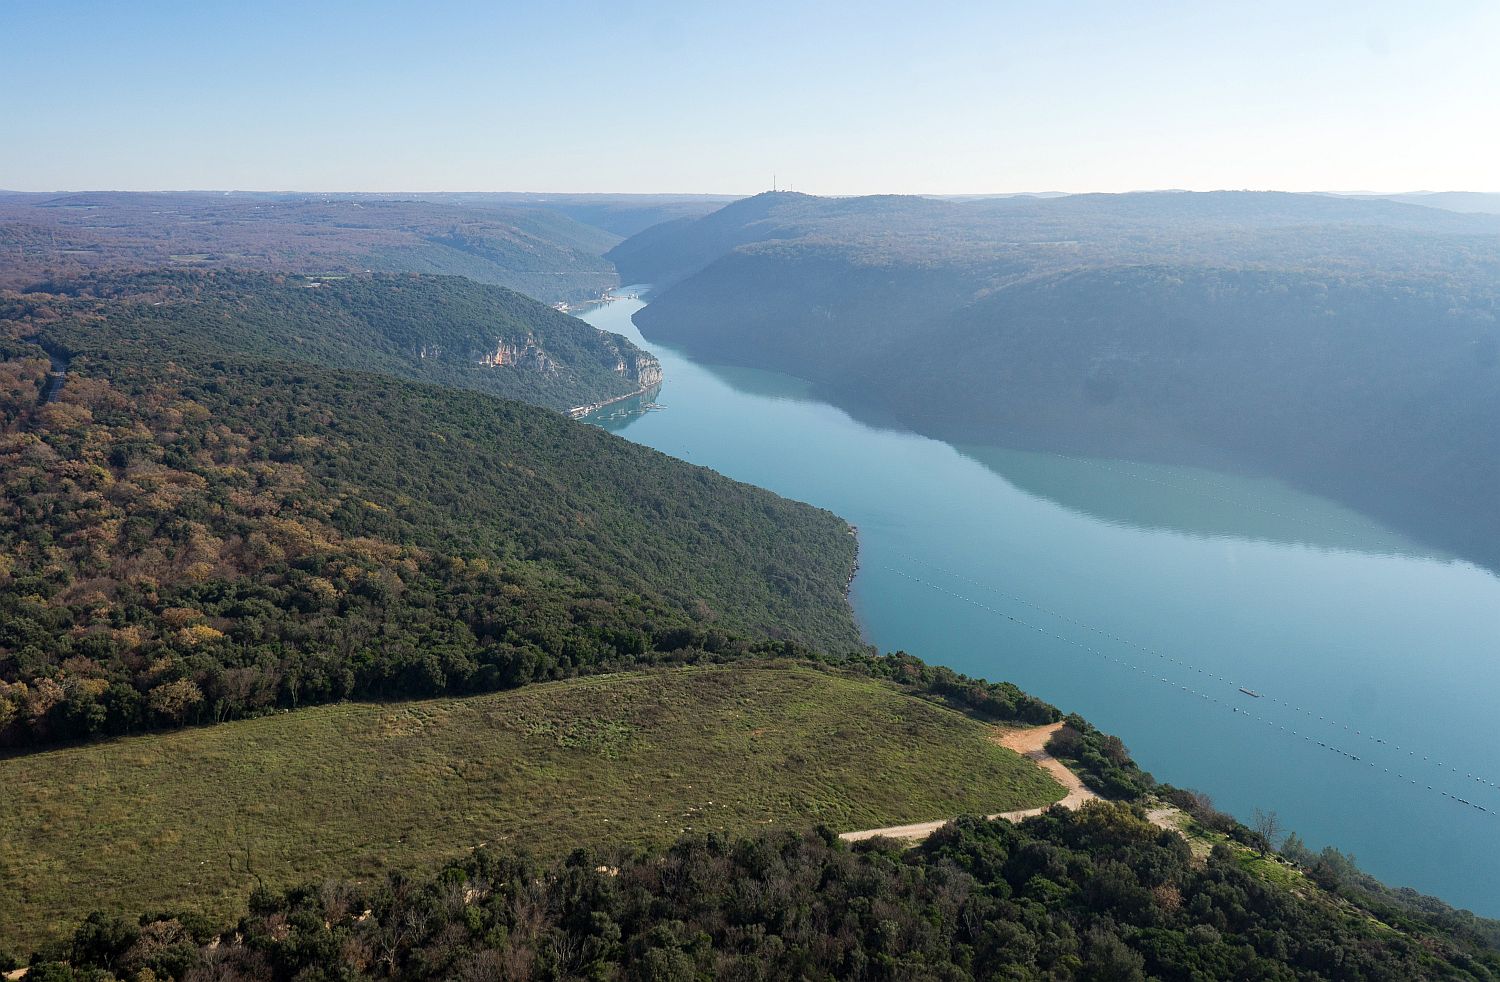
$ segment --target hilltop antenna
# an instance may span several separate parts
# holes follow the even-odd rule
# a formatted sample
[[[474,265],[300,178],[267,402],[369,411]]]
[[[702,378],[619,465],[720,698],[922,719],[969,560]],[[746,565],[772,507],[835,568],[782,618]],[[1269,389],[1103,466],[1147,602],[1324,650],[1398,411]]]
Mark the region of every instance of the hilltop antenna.
[[[777,189],[777,182],[776,175],[773,171],[773,194]]]

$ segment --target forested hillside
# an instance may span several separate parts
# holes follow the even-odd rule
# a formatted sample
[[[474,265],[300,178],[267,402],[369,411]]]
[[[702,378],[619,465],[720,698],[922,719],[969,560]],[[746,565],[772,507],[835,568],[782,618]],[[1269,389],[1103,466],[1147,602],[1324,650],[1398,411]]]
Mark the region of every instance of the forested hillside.
[[[206,919],[156,911],[134,919],[96,914],[37,961],[47,978],[72,979],[77,970],[228,979],[371,976],[383,978],[880,979],[1492,979],[1500,975],[1500,959],[1472,918],[1409,911],[1372,897],[1343,898],[1332,867],[1318,867],[1313,878],[1266,862],[1279,876],[1268,880],[1225,845],[1199,861],[1178,834],[1158,828],[1127,805],[1099,805],[1074,814],[1056,809],[1018,825],[967,819],[950,824],[910,853],[883,839],[850,849],[828,832],[685,836],[669,849],[624,855],[585,848],[551,865],[500,849],[483,850],[429,878],[388,877],[376,882],[326,881],[283,892],[257,889],[237,926],[231,931]]]
[[[95,346],[146,338],[169,339],[171,344],[208,355],[226,352],[282,359],[333,368],[367,370],[397,377],[478,391],[563,410],[636,391],[661,380],[657,360],[633,344],[505,288],[478,284],[464,278],[382,274],[341,277],[286,277],[250,272],[162,272],[94,276],[38,286],[77,303],[107,302],[108,319],[87,333]],[[65,355],[69,341],[60,333],[50,337],[57,353]]]
[[[826,248],[831,254],[884,268],[896,279],[924,266],[966,270],[975,294],[1005,284],[1007,277],[1093,266],[1164,262],[1207,265],[1333,266],[1442,273],[1457,276],[1471,270],[1494,270],[1494,236],[1500,235],[1500,217],[1481,214],[1463,214],[1401,202],[1268,192],[1092,194],[1047,198],[1017,197],[960,201],[889,195],[833,199],[780,191],[742,199],[699,219],[668,222],[625,240],[607,253],[626,281],[653,283],[660,292],[723,259],[781,244]],[[971,296],[932,297],[937,308],[952,308]],[[804,280],[791,266],[785,273]]]
[[[1268,843],[1192,794],[1155,783],[1118,740],[1069,715],[1048,749],[1111,802],[1012,824],[959,820],[914,851],[767,826],[912,818],[1051,800],[1053,782],[989,742],[987,723],[1058,723],[1060,711],[1010,685],[985,683],[903,656],[864,655],[844,594],[856,555],[852,529],[835,516],[732,481],[496,393],[520,394],[555,407],[602,381],[639,384],[648,355],[512,293],[448,279],[404,276],[315,277],[177,272],[89,276],[0,302],[0,732],[17,797],[0,814],[22,829],[2,860],[25,919],[1,920],[0,967],[25,937],[32,979],[381,977],[394,978],[1127,978],[1159,977],[1496,978],[1497,927],[1435,901],[1379,887],[1338,854],[1287,847],[1292,864],[1263,855]],[[342,701],[464,695],[654,665],[697,666],[675,675],[620,676],[482,701],[343,707],[255,720],[191,744],[154,732]],[[1231,298],[1237,311],[1283,285],[1248,273],[1241,280],[1173,278],[1185,295]],[[536,828],[543,861],[497,841],[519,822]],[[1147,820],[1146,807],[1181,811],[1200,845]],[[1293,361],[1318,324],[1291,322],[1279,342]],[[58,938],[85,893],[105,909]],[[1020,285],[982,303],[1014,302],[1004,321],[1025,325]],[[139,740],[30,753],[60,743],[128,733]],[[882,308],[880,273],[862,280],[871,316]],[[231,796],[214,789],[239,767],[254,771]],[[369,804],[399,794],[402,804],[371,820]],[[713,828],[663,849],[669,831]],[[1142,312],[1126,323],[1145,336],[1156,322]],[[193,836],[173,827],[175,806],[196,826]],[[1210,333],[1191,349],[1224,357]],[[556,384],[526,391],[526,371]],[[317,884],[286,889],[293,871]],[[954,271],[930,269],[934,291]],[[434,863],[473,852],[430,877]],[[1043,294],[1035,310],[1066,310]]]
[[[357,367],[385,368],[387,353],[339,346],[341,326],[404,346],[407,331],[441,318],[403,312],[404,280],[377,280],[311,290],[280,284],[255,293],[180,290],[165,300],[13,296],[5,301],[4,424],[0,445],[0,727],[4,742],[27,744],[216,720],[333,699],[481,691],[653,659],[685,647],[723,648],[742,632],[847,651],[859,642],[843,593],[854,563],[854,537],[839,518],[630,444],[546,410],[473,392],[336,366],[345,353]],[[47,350],[71,358],[63,387],[47,402]],[[413,283],[413,303],[451,285]],[[379,317],[364,309],[386,290]]]
[[[1500,292],[1465,292],[1427,279],[1139,266],[1059,275],[1004,289],[934,324],[903,362],[870,357],[841,385],[870,386],[903,421],[952,439],[1145,458],[1189,458],[1252,466],[1345,500],[1426,538],[1486,562],[1500,561],[1500,511],[1489,492],[1500,480],[1500,338]],[[913,387],[910,380],[942,378],[944,385]]]
[[[908,198],[839,199],[764,194],[697,221],[651,229],[611,251],[625,278],[666,285],[636,319],[647,337],[687,347],[709,358],[778,370],[810,379],[845,406],[934,435],[964,441],[1227,466],[1268,473],[1354,504],[1437,545],[1489,564],[1500,563],[1500,514],[1486,490],[1500,480],[1493,408],[1500,376],[1500,219],[1384,200],[1255,193],[1159,193],[953,202]]]
[[[601,256],[619,237],[546,208],[490,204],[482,207],[392,195],[340,195],[90,192],[56,195],[37,194],[0,196],[0,288],[25,289],[46,279],[55,281],[92,272],[194,267],[252,269],[301,274],[350,273],[376,271],[460,275],[479,282],[505,286],[547,302],[593,298],[617,283],[613,268]]]
[[[765,827],[920,817],[1047,800],[1053,785],[988,745],[984,723],[1057,723],[1059,711],[1007,684],[988,684],[902,656],[865,656],[844,593],[856,558],[853,531],[840,519],[573,423],[554,410],[649,385],[658,369],[647,353],[507,290],[444,276],[109,270],[0,296],[0,726],[18,798],[8,819],[26,829],[4,858],[28,948],[80,913],[86,883],[106,909],[34,954],[35,980],[118,977],[749,978],[1497,978],[1500,928],[1415,893],[1385,890],[1335,851],[1268,856],[1265,838],[1138,769],[1121,742],[1071,715],[1048,749],[1109,802],[1011,824],[961,820],[911,851]],[[677,280],[646,311],[642,326],[723,357],[811,376],[825,391],[945,436],[1148,456],[1208,454],[1317,483],[1331,460],[1363,492],[1448,493],[1477,542],[1487,504],[1464,496],[1500,455],[1489,421],[1497,367],[1487,219],[1330,198],[1297,221],[1299,199],[1251,197],[980,202],[766,196],[707,219],[659,224],[616,253],[629,279]],[[155,732],[343,701],[465,695],[666,664],[694,668],[476,700],[354,707],[259,719],[185,747]],[[539,828],[543,860],[493,843],[519,822]],[[723,830],[661,846],[713,808]],[[207,774],[256,769],[234,795],[217,795]],[[404,796],[378,823],[363,810],[382,794]],[[129,733],[139,741],[64,749],[57,744]],[[167,798],[207,828],[175,831]],[[114,839],[91,850],[89,837],[108,814]],[[1193,840],[1147,819],[1180,814]],[[66,796],[49,790],[60,771],[79,775]],[[431,878],[435,864],[490,842]]]

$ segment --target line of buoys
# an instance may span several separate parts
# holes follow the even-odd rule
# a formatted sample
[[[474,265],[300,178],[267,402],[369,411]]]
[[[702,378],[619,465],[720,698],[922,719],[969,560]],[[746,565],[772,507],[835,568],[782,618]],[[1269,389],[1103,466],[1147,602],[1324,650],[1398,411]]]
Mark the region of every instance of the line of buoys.
[[[1062,637],[1012,614],[950,590],[893,567],[885,566],[886,570],[916,583],[993,614],[1028,630],[1060,640],[1095,656],[1131,669],[1151,680],[1178,687],[1215,703],[1220,702],[1205,694],[1170,681],[1074,639]],[[1303,741],[1338,754],[1353,763],[1366,763],[1373,769],[1376,765],[1374,761],[1364,761],[1361,757],[1338,747],[1301,735]],[[1445,792],[1440,792],[1444,797],[1486,814],[1500,817],[1500,811],[1495,811]],[[1275,722],[1238,706],[1230,706],[1231,712],[1276,727]],[[1429,785],[1427,790],[1435,790]]]
[[[1175,664],[1182,668],[1199,672],[1229,685],[1236,685],[1233,681],[1223,676],[1206,671],[1201,667],[1189,664],[1166,654],[1064,614],[989,585],[962,574],[923,560],[905,553],[896,552],[904,559],[964,582],[1054,618],[1079,629],[1092,633],[1141,652]],[[1342,726],[1344,730],[1353,732],[1374,743],[1394,746],[1397,751],[1401,748],[1371,734],[1362,734],[1348,724],[1320,715],[1316,715],[1312,710],[1294,706],[1278,697],[1266,696],[1270,702],[1281,705],[1334,727]],[[1484,786],[1500,792],[1500,782],[1493,781],[1481,775],[1467,774],[1470,779]],[[940,592],[951,592],[936,584],[927,584],[923,581],[917,580]],[[904,576],[909,575],[890,567],[885,568]],[[1049,634],[1053,633],[1040,628],[1032,628]],[[1051,635],[1062,640],[1072,642],[1055,634]],[[967,602],[983,607],[978,601]],[[1437,767],[1447,766],[1438,761]]]

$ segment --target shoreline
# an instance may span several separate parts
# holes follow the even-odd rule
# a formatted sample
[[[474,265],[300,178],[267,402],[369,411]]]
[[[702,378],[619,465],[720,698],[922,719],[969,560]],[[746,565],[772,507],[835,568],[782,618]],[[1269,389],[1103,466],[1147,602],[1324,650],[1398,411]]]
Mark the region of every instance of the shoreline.
[[[565,411],[568,418],[577,420],[610,405],[647,394],[660,386],[659,382],[641,388],[629,393],[591,404],[571,408]]]

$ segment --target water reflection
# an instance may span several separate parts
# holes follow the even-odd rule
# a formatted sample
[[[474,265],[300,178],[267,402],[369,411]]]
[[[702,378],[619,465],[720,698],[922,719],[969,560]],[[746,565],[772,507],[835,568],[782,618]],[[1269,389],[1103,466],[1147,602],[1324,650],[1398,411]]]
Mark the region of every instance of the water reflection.
[[[1451,560],[1453,555],[1420,542],[1336,502],[1296,490],[1272,478],[1222,473],[1198,467],[1093,458],[1039,451],[976,445],[955,445],[957,451],[1025,493],[1110,524],[1210,537],[1228,537],[1415,558]],[[682,368],[691,363],[694,374],[749,398],[824,405],[826,397],[812,382],[781,373],[692,361],[686,353],[660,344],[650,344],[657,356]],[[624,432],[645,413],[673,408],[660,401],[660,386],[648,394],[608,406],[585,419],[612,432]],[[900,433],[910,432],[868,406],[851,411],[863,427]],[[609,319],[613,330],[622,330],[618,317]],[[630,329],[638,344],[646,342]]]
[[[1451,559],[1451,555],[1422,544],[1355,511],[1328,500],[1297,491],[1272,478],[1230,475],[1193,467],[1086,458],[1041,452],[978,446],[958,446],[959,452],[989,469],[1019,489],[1109,523],[1212,537],[1224,536],[1372,553],[1438,559]]]
[[[1453,802],[1473,795],[1475,774],[1500,781],[1500,721],[1490,703],[1500,684],[1500,578],[1443,556],[1352,510],[1268,480],[1198,469],[949,444],[870,422],[822,399],[806,382],[781,375],[704,365],[669,347],[650,344],[665,369],[659,410],[599,421],[632,440],[838,513],[860,528],[861,570],[852,590],[856,611],[870,641],[884,650],[903,648],[968,673],[1011,681],[1116,733],[1164,780],[1209,791],[1225,809],[1246,818],[1254,807],[1275,808],[1314,847],[1332,843],[1357,854],[1376,874],[1490,913],[1500,913],[1500,853],[1475,847],[1500,831],[1500,787],[1479,785],[1484,812]],[[643,343],[629,318],[638,303],[618,303],[589,314],[589,322]],[[1445,763],[1441,773],[1406,752],[1410,747]],[[1266,694],[1252,701],[1238,686]]]

